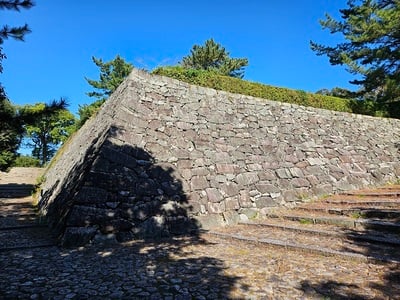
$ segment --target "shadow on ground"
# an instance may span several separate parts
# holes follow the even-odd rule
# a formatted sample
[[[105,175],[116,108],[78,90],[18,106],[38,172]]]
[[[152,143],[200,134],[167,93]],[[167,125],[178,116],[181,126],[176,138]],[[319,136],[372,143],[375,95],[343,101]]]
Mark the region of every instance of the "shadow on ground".
[[[38,249],[7,253],[0,253],[0,265],[2,269],[0,276],[0,295],[6,299],[24,298],[35,297],[39,299],[52,299],[57,297],[75,299],[210,299],[226,299],[231,298],[230,294],[239,278],[225,275],[224,271],[226,267],[222,261],[206,254],[200,255],[191,251],[195,247],[201,247],[204,241],[182,238],[176,239],[171,238],[152,242],[136,241],[129,244],[99,248],[92,246],[80,249],[64,250],[55,247],[44,249]]]
[[[31,184],[25,184],[11,183],[8,183],[4,184],[0,184],[0,198],[21,198],[31,196],[35,188],[35,185]]]
[[[366,240],[372,237],[382,237],[382,230],[378,234],[378,229],[376,225],[372,224],[363,231],[351,230],[347,230],[346,237],[349,241],[363,249],[360,253],[369,257],[372,263],[381,265],[382,269],[386,270],[379,282],[369,282],[369,287],[380,292],[387,299],[400,299],[400,258],[399,245],[391,244],[389,240],[394,239],[398,243],[400,236],[399,228],[390,228],[388,231],[384,230],[385,238],[388,242],[382,241],[367,243]],[[316,293],[320,296],[330,299],[365,299],[365,294],[359,294],[349,291],[362,290],[363,286],[359,286],[355,284],[348,284],[338,281],[330,280],[316,283],[309,281],[303,281],[300,288],[308,295],[313,295]],[[363,217],[372,219],[386,216],[393,225],[400,225],[400,221],[397,215],[393,216],[389,214],[384,210],[374,209],[370,214],[366,213]],[[373,295],[367,299],[375,299]],[[343,250],[348,251],[345,247]],[[380,221],[378,218],[376,221]]]

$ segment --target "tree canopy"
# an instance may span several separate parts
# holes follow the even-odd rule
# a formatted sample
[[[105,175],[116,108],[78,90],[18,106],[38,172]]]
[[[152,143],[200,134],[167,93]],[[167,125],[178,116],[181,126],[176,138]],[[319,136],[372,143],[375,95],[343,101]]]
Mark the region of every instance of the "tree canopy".
[[[327,14],[326,19],[320,21],[323,28],[329,30],[331,34],[341,33],[346,41],[333,46],[322,45],[311,41],[311,48],[318,55],[326,55],[332,65],[345,65],[350,73],[360,76],[351,82],[355,84],[361,85],[363,92],[373,94],[377,100],[384,101],[391,101],[400,100],[400,0],[349,0],[347,8],[340,10],[342,20],[339,21]]]
[[[212,39],[208,39],[204,45],[194,45],[189,56],[184,56],[180,64],[182,67],[190,69],[198,69],[214,71],[223,75],[239,78],[243,78],[244,74],[244,69],[248,64],[248,58],[231,58],[229,53],[224,47],[217,43]]]
[[[65,141],[68,137],[75,129],[75,117],[66,108],[67,104],[65,100],[61,98],[59,101],[54,100],[50,103],[37,103],[33,105],[26,105],[20,108],[20,113],[25,119],[25,136],[28,140],[27,145],[32,148],[32,156],[40,160],[41,165],[46,164],[52,157],[60,144]]]
[[[127,62],[121,57],[118,55],[112,60],[107,62],[103,62],[103,60],[95,57],[91,57],[96,66],[100,68],[99,80],[92,80],[85,77],[85,78],[90,85],[97,90],[87,93],[88,96],[96,98],[100,100],[106,100],[116,89],[122,82],[131,72],[133,69],[133,65]]]

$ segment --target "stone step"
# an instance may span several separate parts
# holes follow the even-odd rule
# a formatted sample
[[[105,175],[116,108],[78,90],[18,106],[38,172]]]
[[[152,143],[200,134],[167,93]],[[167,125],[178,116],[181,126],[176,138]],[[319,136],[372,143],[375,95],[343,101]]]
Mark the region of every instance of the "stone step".
[[[37,213],[35,209],[31,208],[25,208],[27,209],[15,210],[4,210],[0,211],[0,220],[1,218],[14,217],[18,218],[23,217],[28,217],[32,216],[33,217],[37,216]]]
[[[0,240],[1,242],[0,247],[0,251],[7,251],[26,248],[32,248],[53,246],[56,244],[54,239],[50,238],[51,237],[50,232],[48,228],[43,226],[34,226],[30,227],[25,227],[15,228],[4,230],[0,230]]]
[[[9,203],[1,205],[0,206],[0,214],[14,211],[23,211],[21,212],[30,211],[36,212],[36,208],[30,202],[26,202],[24,203],[14,203],[16,204]]]
[[[13,205],[26,205],[33,206],[32,201],[32,197],[24,197],[22,198],[0,198],[0,210],[3,208],[1,208],[2,206]]]
[[[400,190],[397,190],[393,189],[389,190],[381,189],[382,190],[377,190],[367,191],[369,190],[361,191],[351,191],[345,192],[341,195],[353,196],[361,198],[366,197],[381,197],[396,198],[400,197]]]
[[[378,206],[391,208],[394,207],[399,207],[400,209],[400,201],[398,200],[385,200],[382,198],[378,199],[380,198],[359,199],[349,198],[347,199],[343,197],[344,198],[330,199],[324,200],[321,204],[329,205],[333,204],[336,205],[357,206],[367,206],[365,207],[374,206]]]
[[[18,189],[0,189],[0,198],[20,198],[24,197],[31,196],[33,192],[33,188],[28,189],[26,188],[22,188]]]
[[[238,240],[246,243],[250,242],[267,246],[273,246],[285,249],[290,249],[292,250],[310,252],[330,256],[337,256],[345,258],[352,260],[356,260],[365,262],[378,263],[393,263],[400,264],[400,257],[393,257],[387,254],[383,253],[383,255],[371,255],[367,253],[358,253],[353,251],[341,250],[335,250],[328,247],[323,247],[318,244],[310,244],[298,243],[280,239],[276,239],[264,237],[253,236],[247,233],[242,234],[233,232],[225,232],[213,230],[207,233],[210,234],[225,238]]]
[[[8,228],[32,226],[47,224],[45,218],[40,218],[35,214],[33,215],[29,215],[21,216],[15,217],[17,216],[0,217],[0,231],[2,228],[6,229]]]
[[[9,183],[5,184],[0,184],[0,191],[7,190],[30,190],[34,189],[35,186],[32,184],[22,184],[12,183]]]
[[[326,226],[323,228],[315,226],[311,227],[307,227],[297,222],[290,224],[289,225],[287,221],[281,224],[279,223],[274,223],[269,220],[265,220],[256,222],[254,221],[240,222],[239,225],[252,226],[258,227],[262,230],[268,230],[268,228],[277,229],[285,231],[290,231],[300,233],[304,233],[324,236],[328,236],[342,238],[346,238],[350,237],[351,239],[363,241],[371,243],[380,243],[397,246],[400,246],[400,235],[390,234],[384,234],[378,231],[368,230],[369,231],[351,230],[344,230],[337,227],[330,226]]]
[[[14,191],[12,191],[8,192],[0,193],[0,198],[22,198],[33,195],[32,194],[32,192]]]
[[[0,193],[14,191],[21,191],[25,192],[27,191],[32,192],[35,187],[34,185],[30,184],[12,184],[8,183],[10,184],[0,184]]]
[[[326,215],[319,214],[317,215],[308,214],[304,212],[296,211],[298,212],[288,212],[285,214],[273,214],[275,213],[268,214],[268,217],[275,218],[297,221],[301,223],[337,225],[341,227],[352,228],[358,228],[371,229],[379,231],[384,231],[394,233],[400,233],[400,224],[391,222],[380,221],[365,219],[358,219],[342,216],[333,216],[328,214]]]
[[[325,213],[336,215],[350,216],[356,218],[362,217],[363,218],[392,219],[400,218],[400,209],[389,209],[385,208],[385,209],[377,207],[359,208],[348,208],[325,206],[300,206],[295,209],[297,210],[310,211],[318,213],[320,212]]]
[[[18,226],[18,224],[14,226],[10,225],[3,227],[0,228],[0,231],[17,230],[23,229],[40,228],[46,228],[48,227],[47,223],[43,223],[33,222],[32,223],[20,224]]]
[[[22,189],[27,190],[31,190],[35,187],[34,186],[33,184],[22,184],[12,183],[8,183],[6,184],[0,184],[0,191],[5,190],[18,190]]]
[[[334,226],[325,226],[325,229],[312,227],[302,228],[302,224],[294,225],[288,225],[286,221],[271,223],[267,220],[242,223],[236,226],[217,229],[213,232],[238,236],[242,239],[256,239],[257,242],[278,246],[308,250],[317,251],[322,253],[340,255],[348,256],[354,259],[354,254],[363,256],[358,259],[369,260],[374,259],[380,261],[393,261],[400,262],[400,254],[398,250],[400,243],[400,235],[385,235],[379,232],[373,231],[365,231],[338,229]]]

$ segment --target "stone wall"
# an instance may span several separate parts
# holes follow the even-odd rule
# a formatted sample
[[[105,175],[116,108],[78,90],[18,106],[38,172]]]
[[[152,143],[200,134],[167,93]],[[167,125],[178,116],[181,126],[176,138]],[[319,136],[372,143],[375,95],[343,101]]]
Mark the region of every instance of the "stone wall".
[[[108,101],[96,118],[89,121],[72,139],[48,172],[40,204],[43,213],[47,215],[51,225],[60,236],[64,245],[83,244],[96,237],[112,236],[120,240],[137,235],[144,236],[164,235],[204,227],[234,223],[265,214],[270,208],[283,205],[292,206],[306,199],[361,187],[385,183],[398,177],[400,173],[399,153],[400,133],[400,121],[335,112],[270,101],[191,85],[169,78],[151,75],[135,69]]]

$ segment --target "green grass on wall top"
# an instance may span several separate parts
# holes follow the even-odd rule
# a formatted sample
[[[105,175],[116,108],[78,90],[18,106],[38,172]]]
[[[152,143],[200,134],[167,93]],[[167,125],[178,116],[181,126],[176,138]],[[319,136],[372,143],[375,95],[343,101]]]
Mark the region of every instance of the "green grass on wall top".
[[[342,112],[347,112],[371,115],[385,115],[381,111],[377,111],[375,105],[361,101],[352,100],[317,94],[310,93],[300,90],[294,90],[286,88],[276,87],[221,75],[211,71],[189,69],[185,69],[179,66],[173,67],[161,67],[156,69],[151,73],[174,78],[192,84],[216,89],[234,93],[252,96],[270,100],[296,104]]]

